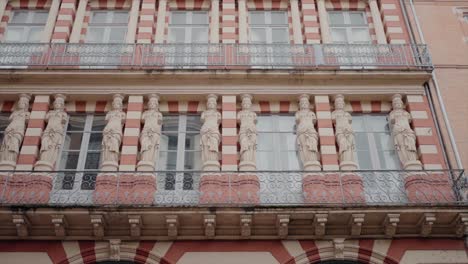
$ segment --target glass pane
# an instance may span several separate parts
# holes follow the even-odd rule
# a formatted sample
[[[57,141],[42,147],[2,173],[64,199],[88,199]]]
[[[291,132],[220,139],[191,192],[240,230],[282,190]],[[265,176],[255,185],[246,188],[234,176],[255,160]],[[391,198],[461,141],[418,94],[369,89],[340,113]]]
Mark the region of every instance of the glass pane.
[[[110,29],[110,35],[109,42],[116,43],[123,43],[125,39],[126,31],[128,29],[124,28],[114,28]]]
[[[251,28],[251,41],[254,43],[266,43],[267,38],[266,35],[266,30],[263,28]]]
[[[80,132],[84,130],[86,120],[86,116],[80,116],[70,115],[69,118],[68,122],[67,131],[76,131]]]
[[[88,147],[89,150],[99,150],[101,149],[102,137],[102,133],[91,133],[89,142]]]
[[[189,115],[187,117],[187,126],[186,131],[189,132],[199,132],[201,128],[202,125],[200,117],[201,116]]]
[[[260,151],[273,151],[274,147],[274,134],[272,133],[259,133],[257,137],[257,149]]]
[[[376,140],[376,145],[378,150],[394,150],[394,147],[393,140],[390,134],[382,133],[377,133],[373,135]]]
[[[382,167],[381,169],[385,169],[396,170],[400,169],[400,163],[397,155],[395,151],[382,151],[384,152],[379,152],[379,155],[380,163]]]
[[[271,15],[271,24],[278,25],[282,25],[287,24],[287,16],[286,12],[272,12]]]
[[[332,28],[331,31],[332,38],[333,42],[340,43],[346,43],[348,42],[346,34],[346,30],[345,29],[337,28]]]
[[[365,25],[366,23],[366,21],[364,13],[357,13],[351,12],[353,13],[349,13],[350,19],[351,24],[354,25]]]
[[[166,133],[161,136],[161,140],[160,149],[163,151],[169,150],[173,150],[175,151],[177,150],[178,140],[178,134],[176,133],[169,133],[171,134]]]
[[[186,20],[187,14],[184,12],[173,12],[171,15],[171,24],[177,25],[186,24],[187,24]]]
[[[87,155],[85,165],[85,169],[88,170],[94,170],[99,168],[100,158],[100,153],[98,152],[88,152]]]
[[[257,117],[257,128],[259,132],[273,131],[273,118],[275,118],[271,116],[261,115]]]
[[[352,32],[353,43],[365,43],[370,41],[369,30],[368,28],[354,28],[353,27]]]
[[[109,14],[108,12],[93,12],[91,21],[89,22],[92,23],[104,23],[108,22],[108,18]]]
[[[343,25],[345,23],[344,20],[344,16],[342,12],[330,12],[329,15],[330,25]]]
[[[102,43],[104,40],[104,28],[90,27],[89,26],[86,37],[86,42],[93,43]]]
[[[293,116],[278,116],[279,121],[278,123],[279,127],[279,131],[284,132],[294,132],[295,130],[295,117]]]
[[[128,12],[114,12],[113,19],[112,23],[127,23],[128,21]]]
[[[257,166],[258,170],[275,170],[276,168],[274,154],[273,152],[257,151]]]
[[[207,43],[208,41],[208,28],[193,28],[191,38],[192,36],[192,43]]]
[[[83,176],[81,185],[81,189],[84,190],[94,190],[95,186],[96,179],[97,173],[85,173]]]
[[[172,43],[185,43],[185,29],[183,28],[170,28],[169,31],[169,42]]]
[[[263,12],[250,12],[250,24],[266,24],[265,15],[265,13]]]
[[[186,135],[185,144],[185,150],[200,150],[200,135],[188,134]]]
[[[104,115],[95,115],[93,118],[92,131],[103,131],[104,128],[106,124],[105,117]]]
[[[369,151],[369,146],[368,137],[367,133],[355,133],[356,149],[360,150],[364,150]]]
[[[42,34],[43,30],[43,28],[41,27],[31,27],[29,31],[27,42],[39,42],[41,39]]]
[[[283,170],[299,170],[300,168],[299,160],[296,152],[289,151],[287,152],[281,152],[282,171]]]
[[[159,168],[161,170],[176,170],[177,154],[177,153],[172,151],[170,152],[160,151],[159,160],[160,161]]]
[[[206,12],[194,12],[192,15],[192,24],[208,24],[208,16]]]
[[[273,28],[272,31],[272,43],[288,43],[288,29],[286,28]]]
[[[380,115],[369,115],[365,117],[367,117],[366,124],[369,129],[369,131],[374,132],[384,132],[388,131],[388,124],[386,116]]]
[[[370,155],[370,152],[366,150],[362,150],[364,151],[356,151],[359,167],[359,169],[366,170],[372,169],[372,163]]]
[[[354,132],[366,131],[365,130],[364,123],[364,118],[361,116],[352,116],[352,127]]]
[[[48,12],[34,12],[33,19],[32,23],[45,24],[47,22],[48,14]]]
[[[24,28],[20,27],[8,27],[7,30],[5,38],[5,41],[10,42],[18,42],[22,41],[22,37],[24,30]]]
[[[163,132],[167,132],[171,131],[172,132],[176,132],[178,131],[179,123],[179,116],[170,115],[168,116],[164,115],[166,116],[163,116],[162,129]]]
[[[82,141],[82,138],[83,134],[81,133],[72,133],[68,132],[66,135],[65,141],[64,144],[64,150],[80,150]]]
[[[297,149],[296,138],[297,137],[296,134],[292,133],[281,133],[280,135],[280,139],[279,144],[280,142],[281,150],[284,151],[288,150],[290,151],[294,151]]]
[[[25,23],[29,22],[28,19],[28,11],[14,11],[10,23]]]
[[[201,168],[201,152],[199,151],[196,151],[192,152],[185,152],[184,165],[184,170],[200,170]]]
[[[65,152],[67,151],[61,153],[60,170],[69,170],[67,169],[73,170],[77,169],[77,166],[79,158],[79,152]]]

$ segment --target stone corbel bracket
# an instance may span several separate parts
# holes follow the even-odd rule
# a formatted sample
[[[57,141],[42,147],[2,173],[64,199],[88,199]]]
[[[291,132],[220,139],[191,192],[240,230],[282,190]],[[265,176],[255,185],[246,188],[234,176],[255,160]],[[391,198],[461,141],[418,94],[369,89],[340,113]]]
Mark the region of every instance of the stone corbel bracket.
[[[67,222],[65,216],[63,215],[52,215],[52,219],[51,219],[53,226],[54,224],[55,235],[58,237],[65,237],[66,235]]]
[[[393,237],[396,233],[398,224],[400,220],[400,214],[387,214],[383,224],[384,226],[385,231],[385,235],[388,237]]]
[[[351,236],[360,236],[362,228],[362,224],[364,223],[365,218],[365,214],[352,214],[350,219],[349,222],[351,232]]]
[[[241,236],[245,238],[246,238],[250,237],[251,233],[252,219],[252,215],[242,215],[240,216],[240,220]]]
[[[335,238],[333,239],[334,251],[335,259],[344,259],[344,247],[345,247],[344,243],[345,239],[343,238]]]
[[[204,219],[205,235],[208,238],[212,238],[215,236],[216,220],[216,215],[204,215]]]
[[[22,214],[16,214],[12,215],[12,221],[15,226],[16,226],[17,232],[18,237],[23,238],[27,237],[29,234],[29,228],[31,225],[26,215]]]
[[[115,261],[120,261],[120,255],[121,247],[120,249],[121,244],[121,240],[119,239],[113,239],[109,240],[109,256],[110,260]]]
[[[102,238],[104,237],[105,229],[105,220],[103,215],[99,214],[92,214],[94,215],[90,215],[91,221],[91,222],[93,229],[94,236],[98,238]]]
[[[141,235],[142,220],[140,215],[128,215],[128,219],[130,226],[130,234],[132,238],[139,238]]]
[[[315,235],[315,236],[319,237],[323,237],[325,235],[326,231],[326,224],[328,220],[328,214],[316,214],[314,217]]]
[[[278,215],[277,218],[277,231],[279,238],[284,239],[288,236],[288,227],[290,220],[290,215]]]
[[[457,237],[459,237],[468,236],[468,213],[460,213],[456,219],[455,220],[455,225],[456,229],[455,230]]]
[[[431,234],[433,225],[435,223],[436,219],[436,215],[433,213],[424,213],[419,221],[420,231],[421,236],[426,237],[427,237]]]
[[[176,239],[178,235],[179,220],[177,215],[167,215],[166,218],[166,224],[168,231],[168,237],[171,239]]]

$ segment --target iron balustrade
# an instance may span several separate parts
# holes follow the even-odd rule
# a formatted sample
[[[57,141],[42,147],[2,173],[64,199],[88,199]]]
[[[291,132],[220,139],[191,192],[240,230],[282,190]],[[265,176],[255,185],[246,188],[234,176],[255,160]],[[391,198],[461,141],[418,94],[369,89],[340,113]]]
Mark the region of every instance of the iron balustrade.
[[[312,69],[329,67],[343,69],[364,69],[407,68],[419,70],[432,70],[432,64],[427,45],[411,44],[322,44],[292,45],[286,44],[108,44],[74,43],[0,43],[0,69],[18,68],[49,69],[113,69],[117,68],[132,69],[229,69],[239,67],[244,67],[256,69]]]
[[[373,171],[262,171],[240,172],[176,171],[133,172],[67,171],[42,172],[34,171],[0,171],[0,206],[19,206],[23,205],[34,206],[146,206],[159,207],[182,206],[227,206],[231,207],[244,206],[340,206],[451,205],[467,205],[468,183],[462,170],[392,171],[388,170]]]

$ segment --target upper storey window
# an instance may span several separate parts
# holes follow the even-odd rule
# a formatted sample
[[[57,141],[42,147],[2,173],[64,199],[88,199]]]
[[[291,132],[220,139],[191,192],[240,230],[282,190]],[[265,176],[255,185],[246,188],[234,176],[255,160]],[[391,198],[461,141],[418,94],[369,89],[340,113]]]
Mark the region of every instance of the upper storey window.
[[[287,12],[283,11],[251,11],[249,14],[250,22],[249,20],[250,28],[250,43],[267,44],[285,44],[289,43],[289,33],[288,23]]]
[[[6,42],[40,42],[42,35],[44,29],[47,21],[48,13],[47,11],[27,10],[13,10],[11,17],[6,30],[5,39]]]
[[[329,14],[330,28],[332,39],[334,43],[338,43],[361,44],[370,43],[371,39],[370,40],[369,29],[365,12],[353,11],[330,11]]]
[[[203,11],[174,11],[176,12],[171,12],[169,24],[169,43],[208,43],[208,34],[209,28],[208,13]]]
[[[91,43],[124,43],[127,31],[128,23],[128,11],[91,11],[90,21],[88,26],[86,38],[86,42]]]

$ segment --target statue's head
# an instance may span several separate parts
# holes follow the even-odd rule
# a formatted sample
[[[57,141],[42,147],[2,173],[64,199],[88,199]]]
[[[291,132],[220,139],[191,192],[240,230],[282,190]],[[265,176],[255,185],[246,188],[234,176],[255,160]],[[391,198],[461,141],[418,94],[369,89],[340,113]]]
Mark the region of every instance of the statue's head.
[[[112,106],[113,110],[122,110],[123,106],[123,95],[119,94],[115,94],[113,97],[113,99]]]
[[[343,110],[345,106],[344,96],[340,94],[335,97],[334,104],[335,110]]]
[[[157,110],[159,106],[159,96],[156,94],[152,94],[148,96],[148,101],[147,105],[149,110]]]
[[[395,94],[392,98],[392,106],[394,110],[401,109],[405,108],[404,107],[404,104],[402,100],[402,96],[399,94]]]
[[[250,109],[252,105],[252,96],[249,94],[243,94],[242,96],[241,94],[242,105],[242,109],[245,110],[250,110]]]
[[[61,94],[56,94],[54,98],[55,98],[53,105],[55,110],[63,110],[65,107],[65,95]]]
[[[217,106],[217,96],[213,94],[209,94],[207,97],[207,109],[211,110],[215,110]]]
[[[21,109],[23,110],[28,109],[29,105],[29,103],[31,96],[27,94],[20,94],[16,107],[17,109]]]
[[[300,110],[305,110],[310,109],[310,101],[309,103],[310,96],[306,94],[303,94],[299,96],[299,106]]]

